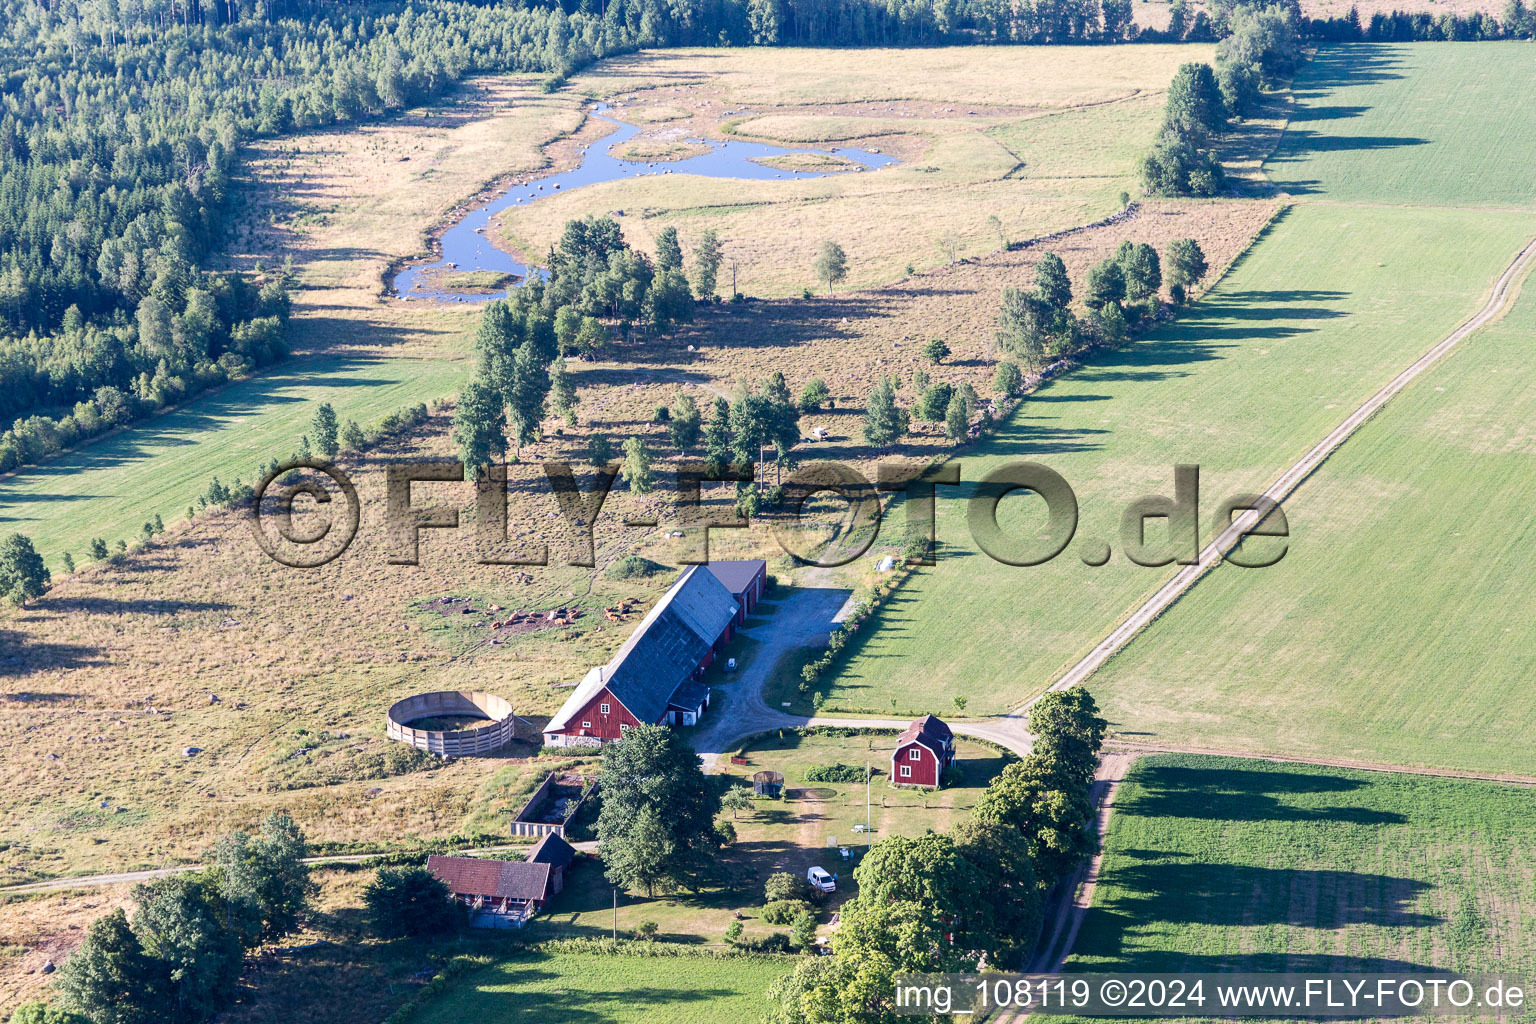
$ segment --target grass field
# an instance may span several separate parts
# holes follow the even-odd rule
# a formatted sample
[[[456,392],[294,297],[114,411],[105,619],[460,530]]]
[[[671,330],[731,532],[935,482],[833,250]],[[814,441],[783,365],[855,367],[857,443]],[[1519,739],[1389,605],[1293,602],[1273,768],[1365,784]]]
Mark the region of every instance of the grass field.
[[[1234,492],[1260,489],[1364,399],[1481,306],[1493,279],[1536,232],[1536,218],[1525,210],[1491,211],[1476,208],[1529,202],[1531,181],[1515,167],[1529,157],[1528,126],[1506,85],[1529,70],[1499,72],[1525,54],[1516,44],[1483,49],[1429,46],[1324,48],[1298,79],[1296,113],[1269,168],[1283,187],[1305,197],[1189,315],[1122,353],[1093,363],[1027,401],[1011,425],[964,462],[967,481],[1010,458],[1037,458],[1064,475],[1075,488],[1082,515],[1075,544],[1116,543],[1119,512],[1140,493],[1170,494],[1173,462],[1200,464],[1203,512]],[[904,706],[944,708],[954,694],[965,694],[975,711],[1005,710],[1041,688],[1167,576],[1115,557],[1101,570],[1082,565],[1076,545],[1046,567],[1015,569],[992,562],[968,544],[962,500],[941,503],[940,534],[948,560],[916,577],[888,607],[830,693],[830,710],[879,711],[893,696]],[[1133,714],[1157,705],[1192,730],[1228,712],[1187,681],[1188,702],[1173,711],[1161,661],[1139,661],[1143,692],[1120,720],[1128,732],[1145,727]],[[1299,656],[1296,675],[1267,677],[1302,701],[1370,703],[1380,691],[1316,694],[1303,681],[1320,663]],[[1446,655],[1462,636],[1420,664],[1440,669],[1421,686],[1457,686],[1483,664],[1474,653],[1448,684]],[[1342,647],[1374,642],[1342,630],[1330,637],[1335,674],[1349,676]],[[1249,611],[1295,608],[1302,599],[1281,590]],[[1353,493],[1329,518],[1338,522],[1360,515],[1360,495]],[[1204,646],[1188,630],[1162,656]],[[1248,737],[1263,730],[1233,722],[1228,732]],[[1477,151],[1471,166],[1456,164],[1456,153]],[[1015,521],[1040,529],[1024,507]],[[1385,665],[1396,650],[1385,644],[1377,655]],[[1482,717],[1505,709],[1483,702]],[[1490,749],[1487,758],[1515,761]]]
[[[1536,65],[1525,42],[1482,43],[1426,43],[1388,46],[1369,44],[1323,47],[1295,78],[1296,113],[1267,169],[1279,187],[1296,195],[1320,195],[1331,200],[1402,204],[1529,207],[1536,203],[1536,180],[1529,172],[1536,146],[1536,127],[1528,117],[1514,116],[1536,85]]]
[[[1002,244],[1097,220],[1118,208],[1120,193],[1135,191],[1136,163],[1160,124],[1163,91],[1179,63],[1210,58],[1210,47],[1185,45],[1111,48],[1051,47],[906,50],[782,50],[758,48],[662,51],[606,60],[573,79],[573,88],[612,102],[614,116],[656,126],[658,146],[681,135],[761,139],[790,145],[857,146],[899,156],[900,164],[872,173],[850,173],[809,180],[740,181],[679,176],[652,176],[596,185],[510,211],[501,220],[501,238],[520,252],[544,252],[568,219],[593,211],[624,210],[623,226],[631,241],[649,251],[662,228],[676,226],[686,244],[703,229],[716,229],[739,268],[740,290],[758,296],[792,296],[817,283],[811,266],[822,240],[832,237],[846,249],[851,266],[843,290],[883,284],[951,260],[996,251]]]
[[[249,482],[254,466],[293,452],[319,401],[331,401],[340,417],[367,423],[401,407],[453,396],[470,367],[466,357],[477,319],[466,309],[382,302],[382,276],[391,261],[422,249],[428,229],[496,173],[540,168],[547,162],[542,146],[579,123],[576,97],[544,97],[527,75],[475,79],[443,103],[382,123],[270,141],[254,147],[225,261],[234,268],[293,259],[297,283],[289,341],[297,355],[270,371],[200,398],[22,474],[0,478],[0,531],[29,534],[56,573],[65,550],[80,560],[91,537],[132,539],[157,512],[168,522],[180,516],[215,474],[227,484],[238,474]]]
[[[467,358],[394,358],[361,354],[327,354],[296,358],[255,377],[231,385],[37,467],[0,480],[0,532],[20,531],[30,536],[56,573],[66,551],[83,563],[90,538],[135,540],[145,521],[159,514],[167,522],[183,516],[216,474],[228,485],[237,476],[251,484],[266,461],[295,452],[320,402],[331,402],[342,422],[352,418],[365,426],[405,406],[452,397],[471,368]]]
[[[1536,706],[1529,682],[1536,670],[1536,629],[1528,614],[1536,572],[1536,482],[1530,470],[1536,451],[1536,371],[1529,356],[1536,329],[1536,288],[1529,282],[1510,316],[1480,333],[1369,423],[1305,483],[1287,506],[1294,540],[1285,559],[1270,570],[1250,571],[1224,566],[1215,571],[1099,672],[1091,685],[1110,719],[1155,741],[1257,751],[1277,751],[1536,775],[1536,760],[1527,741]]]
[[[1536,217],[1443,210],[1373,209],[1307,203],[1290,212],[1188,316],[1120,352],[1099,357],[1033,396],[1001,431],[961,458],[963,480],[973,482],[1004,462],[1040,460],[1069,480],[1081,509],[1077,538],[1058,559],[1040,567],[1016,568],[994,561],[973,547],[966,524],[967,485],[939,505],[940,564],[917,575],[888,604],[829,693],[827,709],[880,712],[894,696],[903,706],[945,711],[954,695],[965,695],[972,713],[1005,711],[1037,691],[1170,572],[1133,565],[1120,554],[1119,517],[1131,502],[1143,494],[1172,494],[1172,465],[1193,462],[1201,467],[1202,528],[1207,531],[1217,502],[1234,493],[1260,489],[1377,388],[1481,306],[1486,287],[1536,230]],[[1001,515],[1023,532],[1042,528],[1037,498],[1006,498]],[[1101,569],[1083,565],[1080,546],[1092,541],[1111,543],[1116,555]],[[1433,265],[1420,255],[1437,252]]]
[[[1536,714],[1527,683],[1533,668],[1532,630],[1521,610],[1531,604],[1531,419],[1536,413],[1528,348],[1536,323],[1536,291],[1527,280],[1523,295],[1506,319],[1479,332],[1370,422],[1301,487],[1287,507],[1294,539],[1285,561],[1260,573],[1221,567],[1101,670],[1092,685],[1118,728],[1164,741],[1223,750],[1277,751],[1531,775],[1536,765],[1524,741]],[[1319,91],[1344,61],[1360,65],[1360,48],[1328,49],[1298,80],[1302,136],[1309,122],[1368,105],[1349,121],[1356,140],[1307,141],[1311,154],[1276,164],[1279,176],[1307,180],[1327,198],[1374,195],[1385,201],[1471,206],[1536,202],[1536,185],[1516,165],[1529,164],[1536,142],[1528,123],[1503,120],[1502,90],[1531,75],[1525,49],[1500,44],[1489,48],[1386,47],[1365,64],[1364,83]],[[1401,162],[1368,158],[1364,139],[1422,135]],[[1431,117],[1446,96],[1456,97],[1455,117]]]
[[[755,1021],[764,1008],[763,995],[770,984],[793,966],[789,958],[714,959],[694,957],[614,955],[566,953],[526,953],[456,979],[452,987],[410,1018],[411,1024],[447,1024],[473,1019],[540,1024],[639,1024],[663,1020],[676,1024],[715,1024],[720,1021]]]
[[[1536,790],[1488,783],[1277,764],[1255,760],[1172,755],[1140,758],[1120,786],[1112,813],[1098,885],[1066,971],[1421,972],[1430,969],[1530,975],[1536,968],[1536,894],[1530,883],[1536,868]]]

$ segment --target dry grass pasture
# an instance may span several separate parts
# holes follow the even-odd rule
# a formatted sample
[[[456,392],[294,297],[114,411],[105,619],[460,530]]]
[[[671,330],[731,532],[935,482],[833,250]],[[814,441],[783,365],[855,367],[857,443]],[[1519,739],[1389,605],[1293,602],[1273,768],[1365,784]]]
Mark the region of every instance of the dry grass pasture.
[[[949,267],[875,292],[713,309],[686,335],[623,353],[631,365],[576,364],[581,424],[555,427],[513,467],[512,536],[525,545],[544,538],[553,546],[549,568],[490,567],[476,564],[472,484],[417,484],[412,500],[460,508],[463,528],[455,534],[423,533],[420,567],[391,565],[383,525],[385,463],[398,459],[451,457],[448,415],[439,412],[411,438],[341,464],[358,485],[364,512],[358,540],[343,557],[319,570],[294,570],[269,562],[235,513],[201,516],[117,565],[94,565],[64,579],[30,609],[0,612],[0,630],[12,652],[0,667],[0,741],[18,766],[4,797],[9,816],[0,837],[17,841],[0,859],[16,880],[113,867],[151,866],[197,855],[221,829],[250,824],[268,808],[287,807],[322,841],[365,842],[388,820],[395,835],[441,836],[465,832],[488,805],[483,790],[496,762],[461,762],[424,772],[383,739],[383,711],[393,700],[424,689],[484,688],[510,698],[521,715],[550,715],[588,666],[605,661],[633,626],[607,621],[601,611],[626,597],[652,600],[671,577],[615,583],[602,571],[631,550],[675,566],[685,543],[665,536],[677,525],[668,488],[641,499],[617,487],[597,523],[597,569],[570,568],[556,504],[537,467],[540,459],[583,460],[589,434],[645,437],[665,481],[677,456],[650,411],[689,390],[703,403],[739,379],[754,383],[781,369],[796,392],[812,375],[826,378],[837,406],[804,421],[829,433],[804,456],[870,465],[878,457],[924,460],[955,451],[936,424],[924,424],[889,452],[874,452],[860,437],[863,398],[880,373],[898,375],[908,404],[922,340],[947,336],[955,354],[931,376],[990,392],[988,320],[1006,285],[1028,283],[1040,250],[1025,250]],[[1131,219],[1066,238],[1057,246],[1077,279],[1125,237],[1157,243],[1195,234],[1216,261],[1231,261],[1273,208],[1262,203],[1147,204]],[[423,603],[446,595],[510,609],[582,608],[577,624],[489,645],[481,616],[445,617]],[[766,523],[746,531],[714,530],[710,549],[717,557],[766,556],[789,578]],[[661,521],[655,529],[626,528],[622,521],[643,513]],[[205,748],[192,760],[180,754],[187,745]]]

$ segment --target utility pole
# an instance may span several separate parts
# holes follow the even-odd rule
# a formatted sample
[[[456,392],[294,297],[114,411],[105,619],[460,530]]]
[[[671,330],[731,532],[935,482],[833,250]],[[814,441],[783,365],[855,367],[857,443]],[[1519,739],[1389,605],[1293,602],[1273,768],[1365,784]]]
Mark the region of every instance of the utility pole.
[[[871,766],[868,760],[866,762],[866,844],[867,848],[872,845],[871,837],[872,829],[872,819],[870,790],[871,780]]]
[[[613,888],[613,936],[615,943],[617,940],[617,888]]]

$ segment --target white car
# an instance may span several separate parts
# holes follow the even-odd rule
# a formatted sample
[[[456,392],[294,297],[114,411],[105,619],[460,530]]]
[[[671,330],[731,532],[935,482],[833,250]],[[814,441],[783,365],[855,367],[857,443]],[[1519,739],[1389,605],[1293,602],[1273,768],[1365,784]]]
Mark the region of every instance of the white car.
[[[830,893],[836,891],[836,883],[834,878],[823,868],[819,866],[811,866],[807,872],[807,880],[811,886],[824,893]]]

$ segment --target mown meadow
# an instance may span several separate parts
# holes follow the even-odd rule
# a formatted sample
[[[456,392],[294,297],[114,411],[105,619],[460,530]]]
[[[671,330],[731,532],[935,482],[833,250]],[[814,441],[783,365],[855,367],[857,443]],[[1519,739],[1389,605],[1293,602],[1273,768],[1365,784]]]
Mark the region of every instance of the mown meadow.
[[[763,995],[771,983],[786,972],[792,961],[770,957],[716,959],[696,957],[530,952],[504,960],[463,977],[409,1018],[411,1024],[447,1024],[473,1018],[532,1024],[559,1021],[586,1024],[635,1024],[663,1020],[680,1024],[714,1024],[721,1021],[755,1021],[764,1007]]]
[[[1378,972],[1419,973],[1427,970],[1528,974],[1536,967],[1531,878],[1536,868],[1536,790],[1493,783],[1190,755],[1158,755],[1138,759],[1118,790],[1097,886],[1067,971]]]
[[[1536,291],[1529,283],[1508,318],[1481,331],[1373,419],[1302,486],[1287,507],[1294,539],[1284,560],[1267,570],[1219,567],[1098,673],[1093,687],[1112,722],[1153,741],[1262,752],[1285,752],[1528,775],[1536,774],[1528,738],[1536,707],[1529,682],[1536,669],[1536,630],[1528,613],[1536,573],[1536,482],[1530,469],[1536,453],[1536,372],[1529,357],[1536,326]]]
[[[959,456],[963,483],[938,501],[939,564],[916,574],[886,606],[828,692],[827,711],[881,712],[896,697],[899,706],[944,712],[954,696],[967,696],[971,714],[1006,711],[1037,693],[1172,572],[1131,564],[1120,549],[1120,517],[1142,495],[1173,493],[1173,466],[1179,462],[1200,466],[1202,532],[1208,539],[1217,504],[1236,493],[1260,490],[1367,397],[1482,305],[1485,288],[1536,231],[1536,216],[1301,204],[1284,216],[1210,294],[1179,320],[1116,352],[1101,354],[1030,397],[996,434]],[[1076,494],[1080,517],[1075,539],[1059,557],[1043,566],[1015,567],[994,560],[974,546],[967,524],[967,504],[978,480],[1001,464],[1039,461],[1065,478]],[[1037,535],[1045,525],[1043,503],[1031,494],[1004,498],[999,519],[1022,538]],[[1081,560],[1089,546],[1108,543],[1114,551],[1108,564],[1094,568]]]

